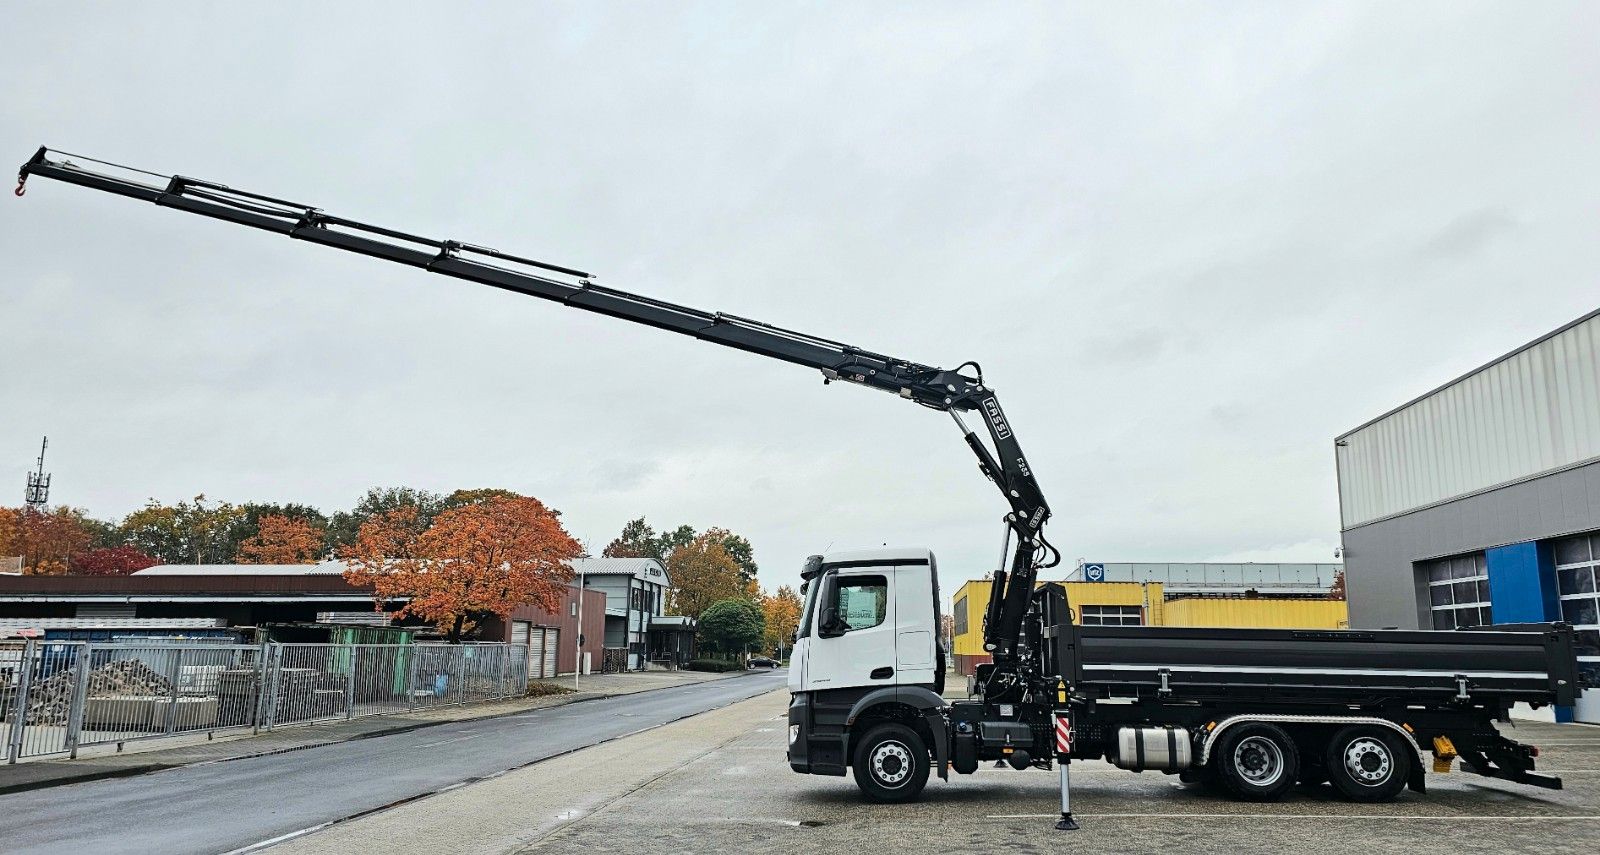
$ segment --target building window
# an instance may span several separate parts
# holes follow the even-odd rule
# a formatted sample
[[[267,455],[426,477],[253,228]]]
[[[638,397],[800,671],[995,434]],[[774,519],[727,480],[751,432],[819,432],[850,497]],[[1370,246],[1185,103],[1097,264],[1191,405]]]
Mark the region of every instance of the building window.
[[[1600,532],[1562,539],[1554,543],[1555,562],[1562,619],[1574,625],[1579,668],[1590,685],[1600,685],[1600,577]]]
[[[1491,624],[1490,594],[1485,557],[1483,553],[1426,562],[1421,565],[1428,582],[1433,628],[1446,630]]]
[[[1081,607],[1080,624],[1085,625],[1112,626],[1138,626],[1143,624],[1141,606],[1100,606],[1086,605]]]
[[[571,616],[575,617],[577,616],[578,604],[575,599],[570,605],[570,610]],[[578,595],[581,596],[581,593]]]
[[[967,597],[963,596],[956,601],[954,605],[954,633],[957,635],[965,635],[968,631],[968,601]]]

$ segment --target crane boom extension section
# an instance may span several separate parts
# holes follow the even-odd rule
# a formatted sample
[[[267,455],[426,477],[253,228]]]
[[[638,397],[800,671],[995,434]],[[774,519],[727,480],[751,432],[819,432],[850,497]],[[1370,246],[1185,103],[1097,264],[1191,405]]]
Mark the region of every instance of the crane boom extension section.
[[[28,176],[36,175],[372,257],[563,304],[819,370],[826,381],[844,380],[891,393],[954,416],[983,473],[998,486],[1010,507],[1006,522],[1018,540],[1009,569],[996,572],[984,638],[997,663],[1008,662],[1016,653],[1037,571],[1060,558],[1041,534],[1051,512],[993,389],[984,384],[981,368],[972,361],[947,370],[860,349],[847,344],[729,314],[708,312],[600,285],[586,272],[458,241],[429,238],[328,214],[316,207],[177,175],[167,176],[41,147],[20,169],[17,195],[21,196]],[[961,420],[963,411],[978,411],[988,429],[992,450]]]

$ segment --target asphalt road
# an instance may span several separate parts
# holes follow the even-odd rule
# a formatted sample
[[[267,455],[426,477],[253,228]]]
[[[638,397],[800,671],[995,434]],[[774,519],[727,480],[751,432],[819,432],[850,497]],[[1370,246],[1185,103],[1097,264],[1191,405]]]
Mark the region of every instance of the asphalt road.
[[[443,725],[410,732],[270,756],[179,768],[133,778],[103,780],[0,797],[0,849],[9,855],[32,853],[221,853],[254,847],[310,829],[468,783],[781,688],[785,675],[781,670],[494,718]]]

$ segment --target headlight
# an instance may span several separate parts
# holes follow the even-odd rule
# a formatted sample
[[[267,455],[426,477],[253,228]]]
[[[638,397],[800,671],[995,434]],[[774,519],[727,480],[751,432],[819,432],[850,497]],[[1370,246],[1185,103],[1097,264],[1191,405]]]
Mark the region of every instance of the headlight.
[[[795,743],[798,738],[799,730],[799,725],[795,724],[791,724],[789,727],[789,744],[791,745]]]

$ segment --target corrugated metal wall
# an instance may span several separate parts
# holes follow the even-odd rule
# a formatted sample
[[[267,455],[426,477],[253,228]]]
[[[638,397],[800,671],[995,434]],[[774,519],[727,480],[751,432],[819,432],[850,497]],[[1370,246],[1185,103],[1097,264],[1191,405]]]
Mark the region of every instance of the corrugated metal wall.
[[[1172,600],[1165,604],[1165,625],[1177,627],[1220,627],[1334,629],[1348,626],[1347,604],[1343,601],[1320,600],[1194,598]]]
[[[1594,313],[1563,330],[1342,437],[1336,448],[1344,529],[1600,457],[1600,313]]]

